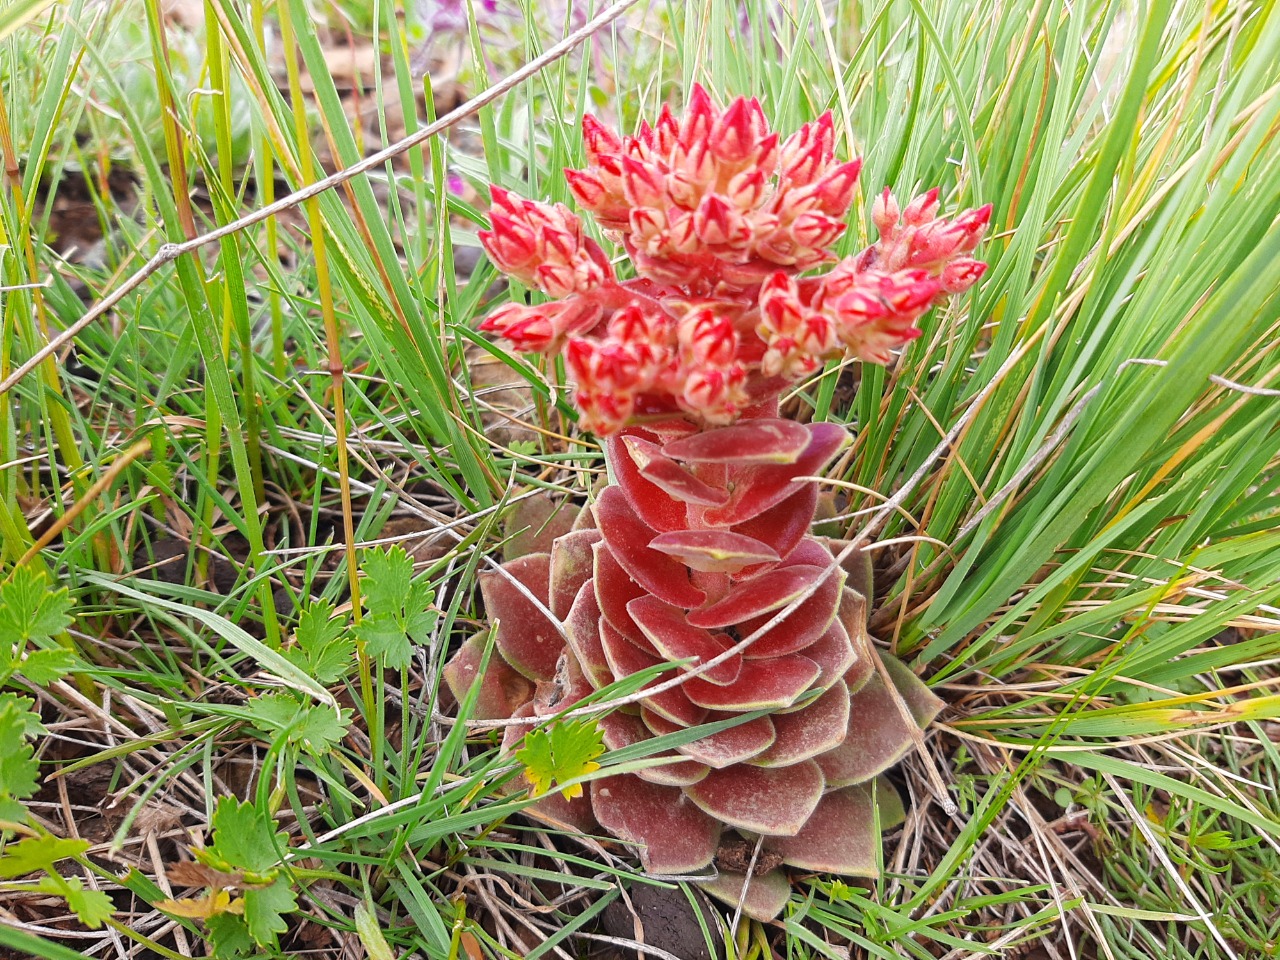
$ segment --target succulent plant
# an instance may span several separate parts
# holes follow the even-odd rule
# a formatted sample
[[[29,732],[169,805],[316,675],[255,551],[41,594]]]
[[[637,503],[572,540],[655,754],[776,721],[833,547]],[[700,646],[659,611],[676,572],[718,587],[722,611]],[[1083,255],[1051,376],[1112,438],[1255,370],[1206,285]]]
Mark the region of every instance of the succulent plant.
[[[543,304],[505,304],[482,324],[522,351],[565,354],[584,425],[603,435],[611,479],[570,532],[480,578],[486,611],[497,622],[496,653],[481,676],[484,642],[475,637],[446,665],[445,678],[458,695],[480,682],[477,717],[522,719],[556,715],[612,682],[670,663],[633,703],[600,717],[605,744],[614,749],[708,724],[717,726],[660,754],[661,765],[595,780],[587,797],[541,799],[543,814],[583,831],[605,831],[636,847],[646,871],[701,876],[706,889],[762,919],[777,915],[790,893],[786,869],[874,875],[880,827],[903,815],[895,789],[876,778],[903,757],[942,704],[906,666],[873,650],[865,629],[870,577],[865,556],[810,535],[819,492],[814,480],[850,442],[844,427],[828,423],[801,424],[778,417],[780,389],[844,352],[878,363],[919,333],[913,322],[940,299],[976,283],[984,266],[970,257],[989,221],[989,206],[940,221],[936,190],[900,210],[888,190],[873,205],[880,241],[819,276],[798,276],[829,261],[855,193],[859,163],[834,160],[834,127],[828,113],[784,141],[768,129],[759,102],[740,98],[722,111],[696,86],[682,121],[665,109],[657,125],[620,139],[589,116],[584,123],[588,168],[566,172],[573,195],[625,246],[638,276],[623,281],[573,212],[493,189],[492,229],[481,236],[492,259],[509,274],[555,299]],[[528,727],[511,725],[504,746],[514,749]]]

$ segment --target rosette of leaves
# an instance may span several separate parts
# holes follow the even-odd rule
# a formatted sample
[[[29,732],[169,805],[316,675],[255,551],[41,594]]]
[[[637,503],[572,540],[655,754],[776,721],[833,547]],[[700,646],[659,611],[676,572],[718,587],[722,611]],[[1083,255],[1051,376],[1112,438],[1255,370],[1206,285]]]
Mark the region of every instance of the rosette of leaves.
[[[575,530],[555,540],[549,552],[522,556],[480,580],[486,611],[497,624],[496,650],[482,673],[483,641],[474,638],[449,662],[444,675],[459,697],[479,678],[478,717],[551,717],[617,680],[672,662],[646,689],[654,693],[600,718],[605,744],[613,749],[715,723],[716,730],[663,753],[668,763],[592,781],[590,793],[574,800],[551,794],[539,801],[545,815],[584,831],[606,831],[635,847],[647,872],[706,875],[705,888],[762,919],[776,916],[790,895],[786,867],[859,876],[875,875],[880,829],[902,817],[896,791],[877,777],[904,756],[941,704],[905,666],[871,649],[865,628],[869,576],[858,554],[841,565],[830,543],[809,535],[819,493],[812,479],[850,440],[844,428],[759,416],[707,431],[677,419],[623,428],[606,441],[615,483],[604,488]],[[519,742],[525,727],[509,727],[507,748]],[[741,849],[756,862],[748,883]]]

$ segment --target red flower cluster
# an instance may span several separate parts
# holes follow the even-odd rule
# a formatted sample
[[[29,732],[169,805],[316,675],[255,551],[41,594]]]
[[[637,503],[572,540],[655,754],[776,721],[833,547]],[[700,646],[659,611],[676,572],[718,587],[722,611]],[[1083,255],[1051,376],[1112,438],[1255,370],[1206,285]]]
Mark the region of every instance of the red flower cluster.
[[[701,86],[695,87],[683,119],[665,108],[656,126],[643,125],[635,137],[618,137],[589,115],[583,120],[588,167],[564,172],[574,196],[608,233],[620,237],[638,277],[620,282],[599,245],[584,235],[580,220],[564,207],[528,201],[494,187],[491,230],[479,235],[491,258],[505,272],[554,299],[541,305],[506,304],[481,325],[524,352],[565,353],[585,427],[606,434],[639,417],[677,413],[711,424],[724,424],[845,351],[865,360],[885,363],[891,351],[918,335],[914,322],[942,297],[968,289],[982,275],[984,265],[970,257],[990,221],[990,205],[949,220],[937,219],[937,189],[918,197],[902,213],[888,190],[876,202],[872,215],[881,239],[823,276],[800,278],[798,274],[836,259],[830,248],[846,230],[844,219],[855,198],[860,161],[836,161],[833,119],[828,112],[783,141],[768,125],[758,100],[741,98],[719,111]]]

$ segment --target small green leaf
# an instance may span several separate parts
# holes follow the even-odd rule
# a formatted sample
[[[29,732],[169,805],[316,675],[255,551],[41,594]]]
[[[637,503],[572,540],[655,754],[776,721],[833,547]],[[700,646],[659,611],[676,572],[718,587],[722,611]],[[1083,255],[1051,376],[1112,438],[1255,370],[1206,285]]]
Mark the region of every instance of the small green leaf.
[[[91,929],[98,929],[114,912],[114,903],[105,892],[85,888],[78,878],[68,878],[63,881],[67,888],[63,892],[70,910],[75,913],[82,923]]]
[[[316,754],[326,753],[344,738],[352,716],[349,708],[336,712],[327,706],[302,701],[289,693],[281,692],[258,697],[250,701],[248,709],[256,725],[273,738],[280,733],[286,734],[288,742],[300,745]]]
[[[284,652],[287,657],[322,683],[333,683],[349,674],[354,664],[355,642],[349,631],[346,619],[334,617],[334,606],[326,600],[316,600],[302,612],[295,636],[297,647]]]
[[[6,583],[0,584],[0,643],[18,644],[34,640],[46,640],[65,631],[72,624],[68,613],[71,601],[66,587],[51,591],[48,576],[27,566],[17,567]]]
[[[55,862],[83,854],[89,847],[87,840],[65,839],[49,835],[26,838],[20,841],[7,844],[0,859],[0,879],[11,879],[39,871],[52,870]]]
[[[212,818],[213,842],[204,852],[231,867],[262,874],[277,866],[287,842],[287,835],[276,830],[275,822],[251,803],[240,803],[230,797],[220,797]]]
[[[525,736],[523,748],[514,755],[525,767],[525,773],[533,786],[534,795],[540,795],[549,791],[554,785],[586,775],[601,768],[594,760],[604,752],[603,732],[595,722],[589,719],[554,723],[548,728],[532,731]],[[583,795],[582,784],[574,784],[561,790],[562,795],[567,799]]]
[[[0,694],[0,801],[27,798],[37,791],[39,767],[29,740],[43,731],[39,717],[28,709],[33,701],[10,693]]]
[[[427,581],[412,581],[413,562],[402,548],[396,547],[387,552],[373,551],[365,555],[362,567],[365,573],[365,601],[368,613],[357,629],[357,636],[365,645],[367,653],[388,669],[404,669],[409,665],[412,655],[412,645],[426,642],[437,621],[438,612],[432,608],[434,594]]]
[[[253,952],[255,945],[245,921],[239,916],[229,913],[223,913],[210,917],[204,924],[214,947],[215,957],[227,960],[236,960]]]
[[[365,644],[366,652],[387,668],[399,670],[407,667],[412,657],[412,645],[402,624],[396,617],[380,615],[367,618],[357,628],[358,636]]]
[[[286,881],[279,880],[269,886],[246,890],[244,894],[244,918],[250,935],[256,943],[262,946],[275,947],[278,934],[287,931],[288,925],[282,915],[297,909],[296,896]]]
[[[46,686],[61,679],[77,667],[78,659],[71,651],[58,648],[31,650],[18,667],[18,673],[28,681],[40,686]]]
[[[394,546],[389,551],[371,550],[362,556],[361,569],[365,575],[362,584],[365,605],[371,615],[393,613],[398,616],[404,607],[409,594],[413,573],[413,561],[401,546]]]

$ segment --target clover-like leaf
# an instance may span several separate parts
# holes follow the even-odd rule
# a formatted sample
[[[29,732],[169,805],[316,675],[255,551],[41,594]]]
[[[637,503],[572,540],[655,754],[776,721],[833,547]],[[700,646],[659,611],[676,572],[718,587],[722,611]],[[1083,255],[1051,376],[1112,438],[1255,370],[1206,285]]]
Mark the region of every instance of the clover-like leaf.
[[[91,929],[98,929],[113,914],[115,906],[110,897],[103,891],[86,888],[79,878],[59,878],[60,893],[65,899],[69,908],[83,924]]]
[[[7,581],[0,585],[0,644],[25,642],[35,640],[46,640],[66,630],[72,622],[68,614],[71,603],[67,588],[51,589],[48,576],[28,566],[20,566],[14,570]]]
[[[555,722],[548,727],[532,731],[524,736],[524,746],[514,755],[524,766],[524,771],[534,788],[535,796],[546,793],[554,786],[599,770],[601,765],[594,760],[604,752],[603,732],[597,723],[589,719]],[[561,789],[561,795],[567,799],[583,796],[582,784],[573,784]]]
[[[288,924],[283,915],[297,909],[296,895],[285,880],[281,879],[268,886],[248,889],[244,894],[244,919],[250,935],[257,944],[266,947],[276,947],[277,935],[288,930]]]
[[[321,599],[311,603],[302,611],[295,637],[296,647],[283,652],[287,658],[322,683],[333,683],[347,675],[354,664],[355,641],[349,630],[346,619],[334,617],[334,607],[329,601]]]
[[[276,830],[275,821],[250,802],[241,803],[231,797],[220,797],[212,818],[213,842],[210,846],[196,852],[200,861],[221,870],[240,869],[258,874],[266,874],[278,865],[287,843],[287,834]]]
[[[34,794],[38,787],[38,765],[29,739],[44,731],[38,716],[29,709],[33,701],[10,693],[0,694],[0,814],[5,819],[20,820],[26,817],[22,806],[16,802]]]
[[[328,752],[344,738],[352,716],[351,710],[343,709],[336,713],[326,705],[301,700],[287,691],[253,698],[247,707],[256,725],[272,736],[283,732],[289,742],[297,744],[318,755]]]

